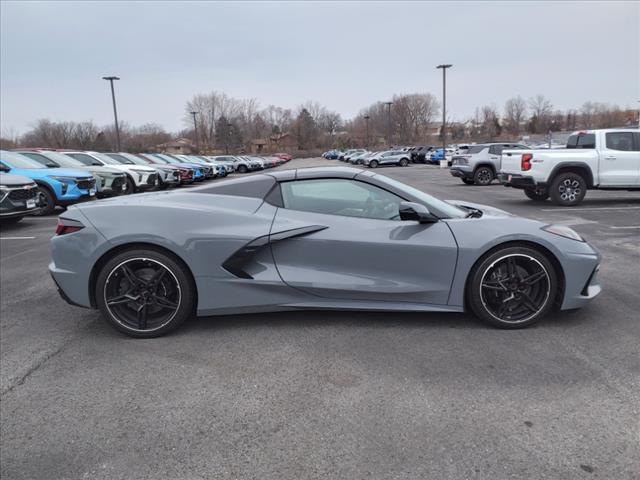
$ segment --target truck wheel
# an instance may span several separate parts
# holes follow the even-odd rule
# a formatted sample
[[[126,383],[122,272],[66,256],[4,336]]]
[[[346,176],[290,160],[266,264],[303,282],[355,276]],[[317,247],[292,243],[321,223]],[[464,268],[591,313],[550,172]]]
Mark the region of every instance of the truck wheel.
[[[549,193],[545,188],[538,187],[534,188],[526,188],[524,191],[525,195],[530,199],[534,201],[544,201],[549,198]]]
[[[474,174],[474,183],[478,185],[484,186],[489,185],[493,181],[494,175],[492,170],[488,167],[479,167]]]
[[[560,174],[551,182],[550,196],[553,203],[559,206],[574,206],[580,204],[586,193],[587,184],[583,177],[576,173],[570,172]]]

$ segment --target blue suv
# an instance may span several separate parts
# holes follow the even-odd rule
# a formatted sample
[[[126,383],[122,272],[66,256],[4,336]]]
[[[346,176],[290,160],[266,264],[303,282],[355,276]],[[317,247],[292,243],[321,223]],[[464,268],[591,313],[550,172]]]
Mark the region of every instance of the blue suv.
[[[41,210],[36,214],[43,215],[52,213],[56,206],[66,206],[83,201],[95,199],[96,191],[96,182],[94,177],[81,170],[62,168],[49,168],[27,157],[15,152],[0,151],[0,171],[23,176],[32,179],[39,186],[39,197]]]

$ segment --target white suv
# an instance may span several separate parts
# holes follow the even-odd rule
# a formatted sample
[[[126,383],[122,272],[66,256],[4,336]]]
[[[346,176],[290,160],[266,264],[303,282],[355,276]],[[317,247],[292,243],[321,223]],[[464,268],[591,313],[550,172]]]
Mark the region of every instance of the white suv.
[[[522,144],[508,143],[487,143],[485,144],[473,145],[469,147],[466,154],[458,155],[453,155],[451,162],[450,173],[454,176],[460,178],[466,184],[470,185],[474,184],[483,186],[488,185],[496,178],[500,168],[500,163],[502,151],[508,149],[512,150],[528,148]]]

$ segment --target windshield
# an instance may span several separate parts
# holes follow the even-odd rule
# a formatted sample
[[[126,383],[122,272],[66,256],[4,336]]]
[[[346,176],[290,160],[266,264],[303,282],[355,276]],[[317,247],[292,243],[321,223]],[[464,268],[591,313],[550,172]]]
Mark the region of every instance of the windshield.
[[[122,164],[126,164],[130,165],[135,163],[122,155],[114,153],[109,153],[107,154],[103,154],[113,159]]]
[[[160,158],[165,160],[168,163],[173,164],[177,164],[181,163],[181,162],[173,158],[163,154],[157,154],[156,156]]]
[[[129,160],[133,163],[139,165],[144,165],[148,166],[149,162],[132,154],[126,153],[118,154],[123,157],[124,157]]]
[[[103,161],[104,163],[112,165],[122,165],[122,163],[112,158],[105,154],[99,153],[92,153],[91,155]]]
[[[24,152],[23,155],[28,156],[34,160],[39,161],[34,157],[37,155],[46,159],[47,163],[55,163],[57,166],[69,168],[81,168],[86,166],[83,163],[77,160],[62,154],[55,152],[46,151],[48,152]]]
[[[382,175],[378,174],[377,178],[390,186],[394,187],[411,195],[423,203],[429,208],[435,209],[445,214],[447,218],[465,218],[469,213],[461,209],[425,193],[411,186]]]
[[[70,158],[79,162],[86,166],[103,166],[103,164],[91,156],[87,154],[81,153],[66,153],[62,156]]]
[[[39,163],[23,155],[14,152],[2,151],[0,154],[0,160],[12,168],[25,169],[43,169],[48,168]]]

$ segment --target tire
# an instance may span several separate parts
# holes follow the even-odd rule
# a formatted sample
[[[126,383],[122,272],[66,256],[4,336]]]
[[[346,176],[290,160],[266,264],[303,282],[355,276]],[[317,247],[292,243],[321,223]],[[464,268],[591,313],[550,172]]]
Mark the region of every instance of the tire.
[[[373,160],[369,163],[369,167],[372,168],[377,168],[378,166],[378,161],[374,160]]]
[[[47,188],[39,185],[39,191],[40,209],[33,214],[36,216],[43,216],[52,214],[55,210],[56,202],[54,194]]]
[[[248,172],[248,167],[245,165],[240,165],[238,168],[238,172],[243,174]]]
[[[120,194],[123,195],[127,195],[135,193],[136,189],[135,182],[127,175],[125,182],[126,187],[125,190]]]
[[[561,206],[575,206],[582,202],[586,193],[587,185],[585,179],[579,174],[571,172],[558,174],[551,183],[550,192],[551,201],[556,205]]]
[[[524,246],[513,246],[496,249],[485,254],[471,270],[467,284],[467,304],[475,315],[482,320],[497,327],[507,329],[523,328],[541,320],[553,307],[558,291],[557,275],[549,258],[538,250]]]
[[[528,188],[524,189],[524,192],[527,197],[533,201],[542,202],[549,198],[549,192],[544,188],[539,187],[535,188]]]
[[[195,313],[195,287],[192,276],[186,267],[172,255],[149,248],[135,248],[120,253],[109,259],[101,269],[97,276],[95,293],[96,303],[103,316],[116,330],[136,338],[152,338],[164,335],[175,329]],[[163,272],[155,282],[159,272]]]
[[[399,166],[404,167],[406,167],[408,164],[408,160],[405,158],[404,158],[399,161]]]
[[[492,169],[486,166],[478,167],[474,173],[474,183],[477,185],[484,186],[488,185],[492,182],[494,178],[494,174]]]
[[[461,178],[461,180],[464,184],[469,185],[474,185],[475,183],[475,181],[471,179],[463,178]]]

